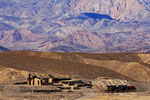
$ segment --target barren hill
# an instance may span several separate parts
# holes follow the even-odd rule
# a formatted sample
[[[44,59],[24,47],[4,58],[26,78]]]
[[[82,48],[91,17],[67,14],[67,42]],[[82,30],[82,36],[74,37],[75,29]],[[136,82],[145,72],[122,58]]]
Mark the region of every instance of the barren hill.
[[[47,52],[27,51],[15,51],[13,52],[1,52],[0,55],[1,77],[4,72],[3,70],[10,69],[15,69],[16,71],[17,69],[20,74],[19,70],[21,71],[25,71],[43,73],[50,74],[56,77],[66,77],[79,78],[94,79],[101,76],[108,77],[132,80],[143,82],[147,81],[150,82],[150,54],[146,54],[126,53],[117,53],[97,54],[76,53],[67,53]],[[8,74],[8,70],[7,71]]]

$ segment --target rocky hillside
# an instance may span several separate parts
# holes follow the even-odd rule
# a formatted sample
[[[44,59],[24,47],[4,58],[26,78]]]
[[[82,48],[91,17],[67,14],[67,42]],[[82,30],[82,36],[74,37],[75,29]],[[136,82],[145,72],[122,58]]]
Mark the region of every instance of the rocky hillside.
[[[98,54],[78,53],[67,53],[45,52],[25,51],[17,51],[13,52],[1,52],[0,55],[0,67],[1,71],[0,72],[0,76],[4,77],[0,79],[12,79],[12,77],[22,76],[27,77],[29,71],[30,72],[34,72],[43,74],[49,74],[55,77],[67,77],[78,78],[91,79],[95,79],[99,77],[107,77],[123,79],[142,82],[150,82],[150,54],[134,53],[110,53]]]
[[[68,52],[72,51],[85,52],[149,52],[150,50],[150,15],[150,4],[149,0],[103,0],[68,0],[22,0],[0,0],[0,45],[4,46],[12,50],[26,50],[49,51],[55,51]]]

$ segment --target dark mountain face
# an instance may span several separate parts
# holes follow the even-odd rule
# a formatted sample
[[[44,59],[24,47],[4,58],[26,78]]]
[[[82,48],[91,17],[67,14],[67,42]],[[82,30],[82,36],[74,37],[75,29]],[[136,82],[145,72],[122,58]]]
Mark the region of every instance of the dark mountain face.
[[[0,46],[0,52],[3,51],[10,51],[10,50],[2,46]]]
[[[13,38],[14,42],[17,42],[22,40],[22,37],[18,31],[15,31],[13,34]]]
[[[106,0],[83,0],[23,0],[0,0],[0,45],[4,45],[8,48],[15,50],[22,50],[26,49],[29,50],[52,51],[61,51],[67,52],[71,51],[90,52],[129,52],[138,50],[141,48],[150,47],[150,18],[149,20],[150,14],[150,5],[149,0]],[[48,38],[52,36],[54,38]],[[142,51],[148,51],[147,49]]]
[[[14,27],[8,24],[1,22],[0,23],[0,31],[5,31],[14,29]]]
[[[112,18],[108,15],[101,14],[93,13],[81,13],[77,18],[82,20],[86,20],[92,18],[90,19],[99,20],[105,19],[112,20],[114,19]]]

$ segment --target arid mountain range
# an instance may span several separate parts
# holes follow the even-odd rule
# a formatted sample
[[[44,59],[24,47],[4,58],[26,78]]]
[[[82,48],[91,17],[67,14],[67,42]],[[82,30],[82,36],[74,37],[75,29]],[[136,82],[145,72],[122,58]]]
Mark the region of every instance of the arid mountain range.
[[[76,78],[91,79],[95,79],[99,77],[106,77],[122,79],[130,80],[140,82],[150,82],[150,54],[146,53],[110,53],[98,54],[78,53],[62,53],[50,52],[20,51],[16,51],[12,52],[1,52],[0,55],[0,71],[1,81],[7,80],[26,75],[26,76],[29,75],[25,73],[30,72],[47,74],[50,74],[51,76],[58,77],[67,77]]]
[[[0,45],[11,50],[25,50],[48,51],[75,52],[128,52],[150,52],[150,0],[88,0],[0,0]],[[0,51],[5,51],[5,48]]]

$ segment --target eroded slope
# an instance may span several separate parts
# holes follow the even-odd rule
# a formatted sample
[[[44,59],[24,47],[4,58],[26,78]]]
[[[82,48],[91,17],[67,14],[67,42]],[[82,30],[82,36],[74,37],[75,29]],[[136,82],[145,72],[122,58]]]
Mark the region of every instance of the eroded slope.
[[[149,65],[150,58],[150,54],[146,54],[128,53],[113,53],[97,54],[77,53],[67,53],[47,52],[27,51],[16,51],[14,52],[4,52],[0,53],[0,65],[4,67],[11,68],[19,70],[23,70],[31,72],[37,72],[50,74],[57,77],[62,77],[83,78],[93,79],[101,76],[106,77],[118,78],[123,79],[133,80],[143,82],[148,81],[146,82],[150,82],[150,63]]]

